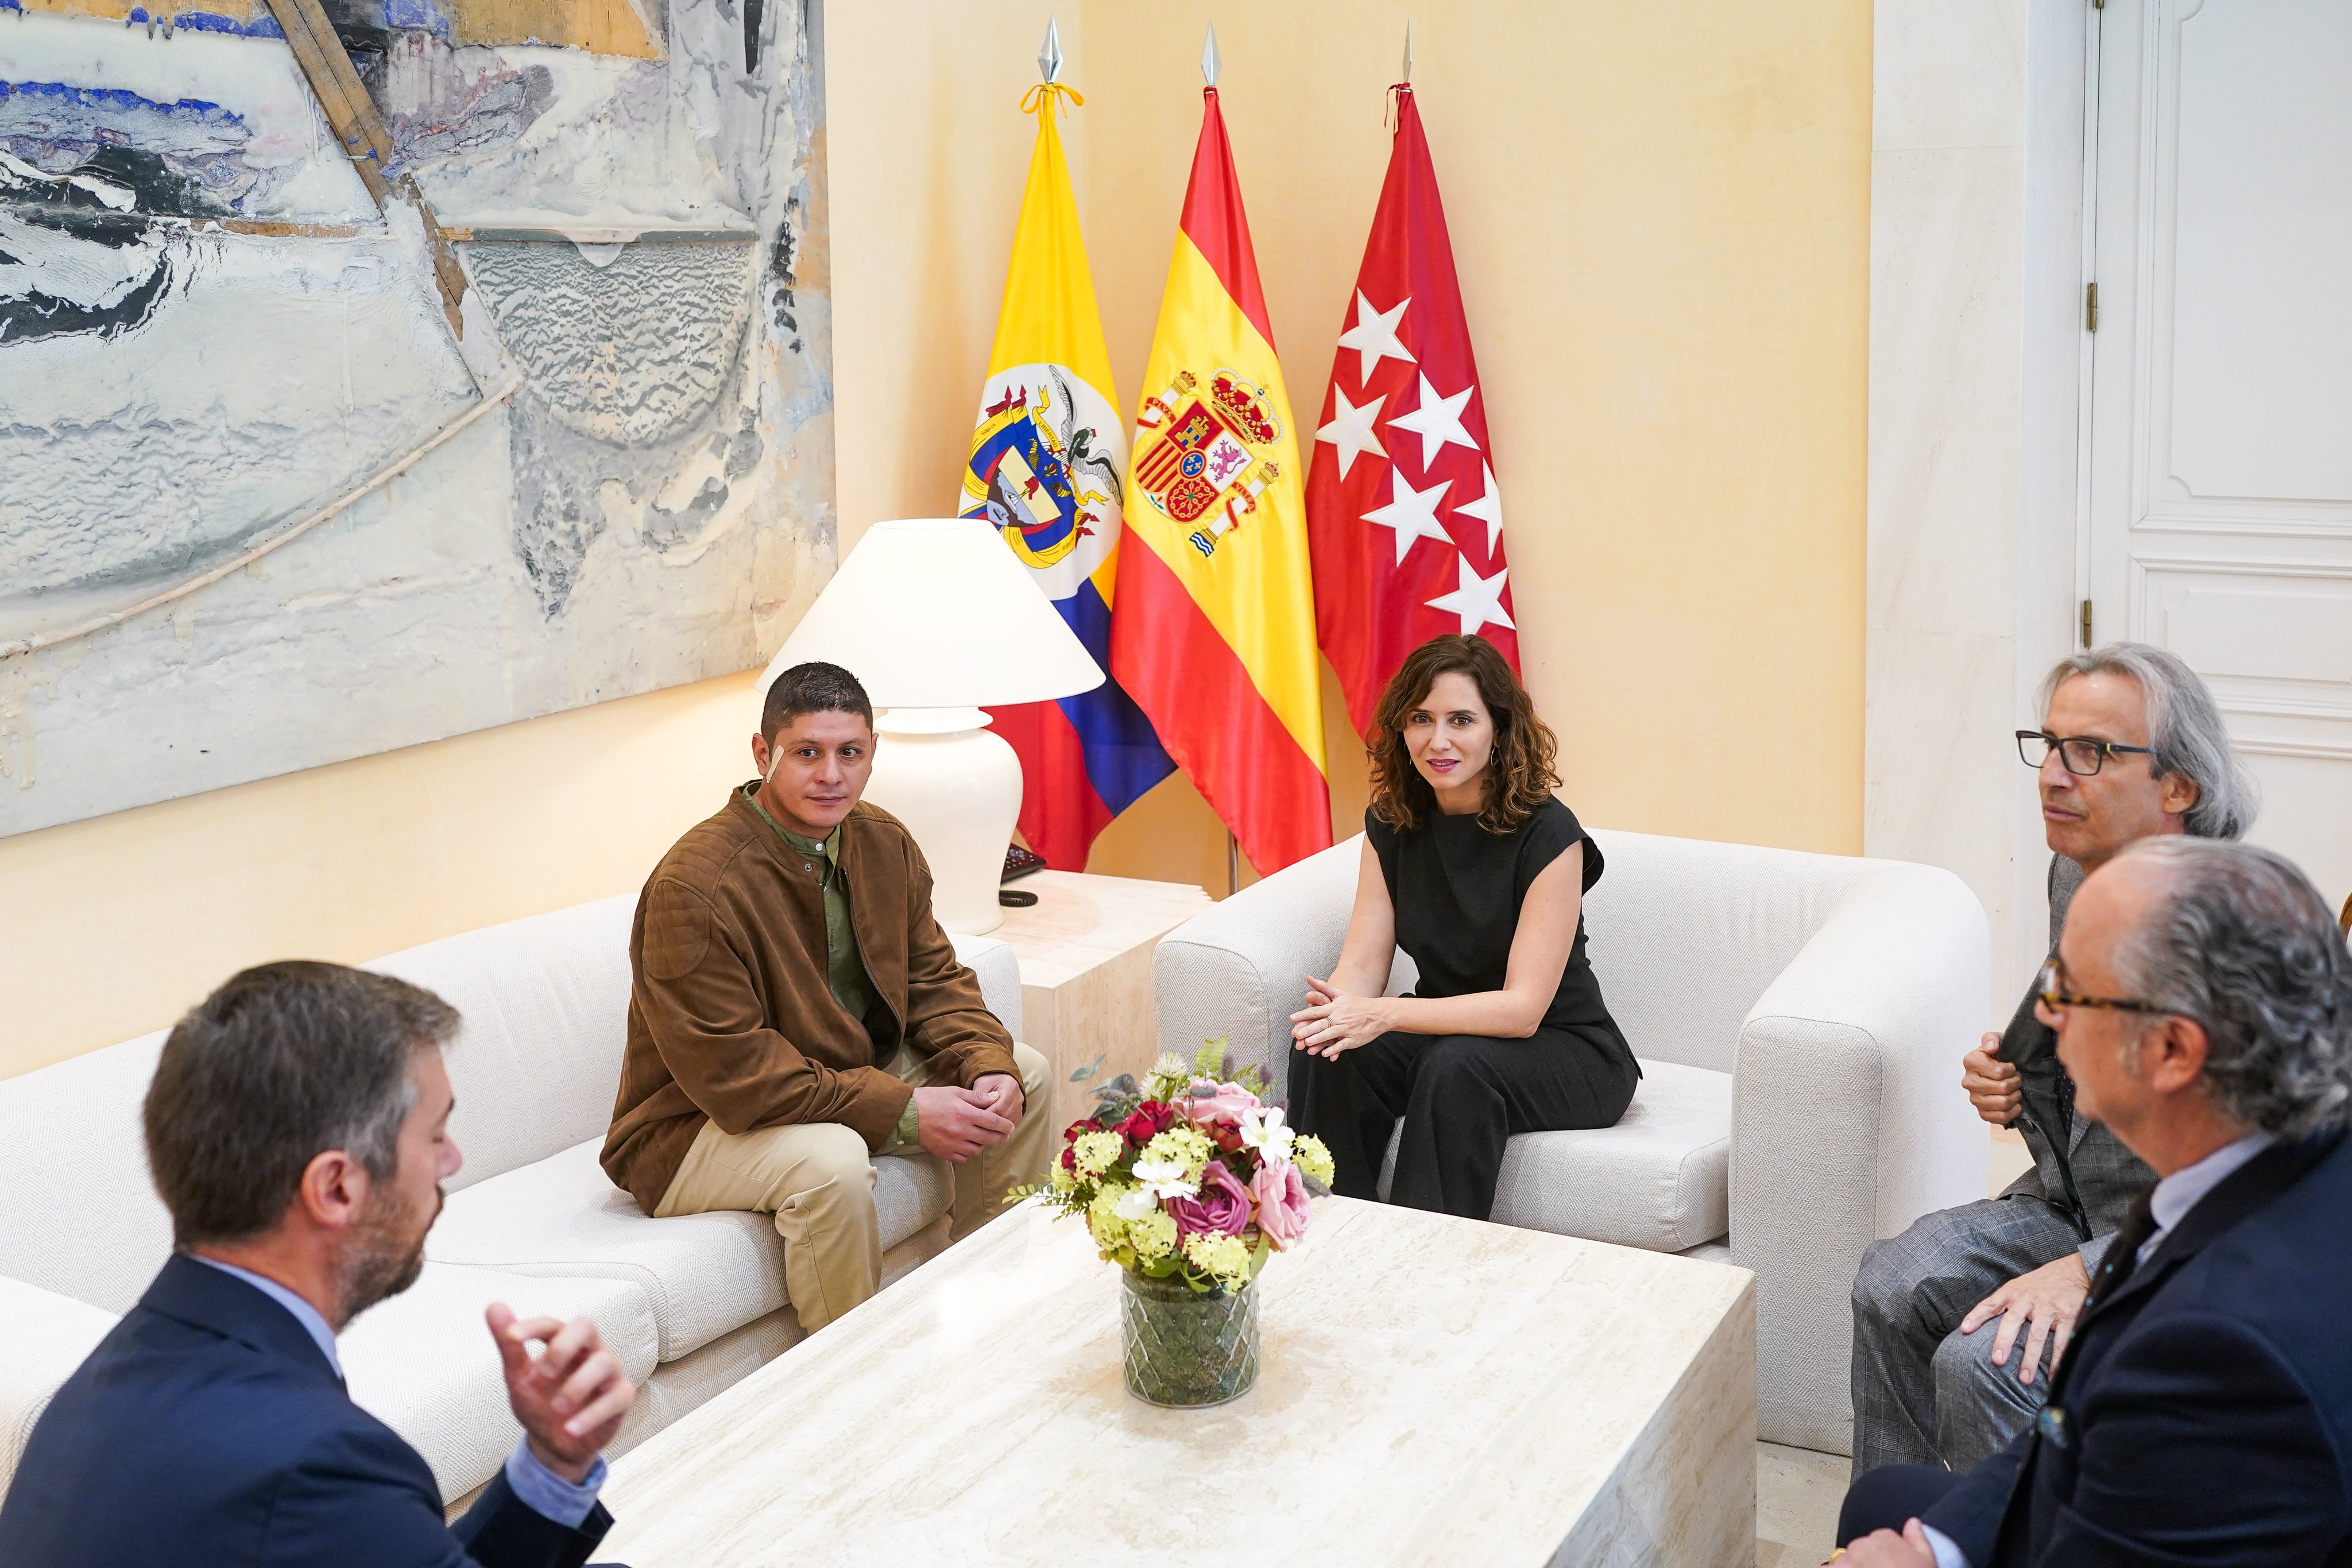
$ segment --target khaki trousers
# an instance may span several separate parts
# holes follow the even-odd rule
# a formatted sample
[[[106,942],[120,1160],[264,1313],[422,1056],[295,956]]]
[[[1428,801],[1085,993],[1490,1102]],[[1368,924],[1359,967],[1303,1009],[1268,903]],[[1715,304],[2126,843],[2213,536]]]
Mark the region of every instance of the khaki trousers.
[[[785,1124],[732,1135],[706,1122],[656,1210],[656,1218],[725,1209],[769,1213],[784,1245],[787,1294],[805,1331],[813,1333],[874,1294],[879,1284],[882,1248],[873,1193],[876,1173],[865,1139],[843,1124]],[[959,1240],[999,1213],[1006,1188],[1042,1180],[1049,1151],[1050,1068],[1042,1054],[1019,1042],[1013,1047],[1024,1091],[1024,1113],[1012,1135],[952,1168],[951,1239]],[[917,1087],[930,1086],[929,1060],[902,1050],[887,1071]],[[877,1154],[872,1158],[934,1158],[914,1145]]]

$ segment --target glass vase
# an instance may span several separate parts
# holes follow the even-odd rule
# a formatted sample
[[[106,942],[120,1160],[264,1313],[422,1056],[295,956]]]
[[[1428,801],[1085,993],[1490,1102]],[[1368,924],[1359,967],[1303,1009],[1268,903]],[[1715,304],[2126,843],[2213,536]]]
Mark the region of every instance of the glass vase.
[[[1237,1397],[1255,1384],[1259,1369],[1259,1332],[1256,1293],[1253,1283],[1238,1291],[1195,1292],[1179,1277],[1154,1279],[1122,1270],[1121,1312],[1124,1380],[1129,1394],[1149,1403],[1171,1408],[1215,1406]]]

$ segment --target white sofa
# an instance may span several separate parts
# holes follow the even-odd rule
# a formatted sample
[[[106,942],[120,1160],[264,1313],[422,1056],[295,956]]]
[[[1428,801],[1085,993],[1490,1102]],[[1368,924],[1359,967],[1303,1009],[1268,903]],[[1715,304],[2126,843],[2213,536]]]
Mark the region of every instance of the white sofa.
[[[353,1396],[420,1449],[451,1500],[486,1483],[518,1437],[482,1315],[486,1303],[503,1299],[525,1313],[591,1314],[642,1394],[613,1451],[624,1451],[794,1344],[802,1333],[785,1301],[781,1243],[766,1217],[729,1213],[651,1220],[607,1179],[597,1162],[617,1083],[630,983],[627,944],[635,896],[620,896],[451,937],[369,965],[433,989],[462,1011],[465,1025],[446,1059],[457,1101],[450,1126],[465,1159],[427,1245],[428,1263],[417,1286],[358,1319],[340,1347]],[[140,1109],[165,1036],[161,1031],[0,1082],[0,1490],[49,1396],[150,1282],[169,1251],[169,1220],[147,1177]],[[923,1156],[877,1162],[886,1275],[903,1273],[944,1246],[950,1186],[944,1166]],[[992,1009],[1018,1038],[1021,992],[1016,958],[1001,941],[957,938]]]
[[[1590,954],[1610,1006],[1646,1074],[1625,1117],[1610,1130],[1531,1134],[1509,1141],[1493,1219],[1629,1246],[1726,1259],[1758,1274],[1759,1431],[1765,1439],[1832,1452],[1849,1451],[1850,1285],[1864,1248],[1926,1212],[1984,1195],[1988,1143],[1957,1083],[1959,1058],[1977,1041],[1989,983],[1989,929],[1979,903],[1951,873],[1922,865],[1611,831],[1594,833],[1607,867],[1586,904]],[[1160,1046],[1189,1056],[1205,1038],[1228,1037],[1236,1062],[1264,1066],[1278,1094],[1286,1083],[1289,1021],[1309,973],[1328,975],[1338,956],[1356,887],[1360,837],[1289,867],[1175,928],[1155,951]],[[1391,972],[1390,994],[1410,989],[1416,971],[1401,951]]]

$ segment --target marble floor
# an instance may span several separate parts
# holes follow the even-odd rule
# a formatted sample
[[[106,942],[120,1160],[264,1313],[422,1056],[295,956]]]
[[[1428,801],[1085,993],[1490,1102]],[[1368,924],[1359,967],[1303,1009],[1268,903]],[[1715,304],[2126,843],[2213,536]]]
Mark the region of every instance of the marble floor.
[[[1757,1444],[1758,1529],[1756,1568],[1809,1568],[1822,1562],[1832,1549],[1834,1527],[1849,1475],[1848,1458],[1766,1443]]]

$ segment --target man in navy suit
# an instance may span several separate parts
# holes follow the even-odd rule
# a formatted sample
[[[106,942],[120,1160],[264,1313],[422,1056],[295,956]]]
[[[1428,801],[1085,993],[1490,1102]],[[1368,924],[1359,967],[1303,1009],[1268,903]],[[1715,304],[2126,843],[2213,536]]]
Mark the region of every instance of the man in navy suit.
[[[150,1167],[173,1223],[176,1250],[144,1296],[59,1390],[35,1428],[0,1512],[0,1561],[14,1568],[122,1568],[169,1562],[236,1568],[306,1564],[356,1568],[578,1568],[612,1522],[595,1498],[605,1471],[601,1454],[635,1396],[589,1319],[520,1321],[501,1303],[487,1312],[523,1438],[477,1504],[452,1528],[425,1461],[345,1394],[334,1335],[361,1312],[415,1281],[445,1181],[461,1164],[446,1125],[454,1102],[441,1051],[459,1019],[433,994],[390,977],[321,963],[287,962],[241,972],[185,1017],[168,1039],[143,1109]]]
[[[2078,894],[2039,1002],[2084,1113],[2098,1118],[2158,1174],[2105,1255],[2042,1412],[2009,1448],[1965,1473],[1904,1464],[1874,1469],[1853,1483],[1839,1529],[1848,1568],[2093,1568],[2181,1563],[2340,1568],[2352,1563],[2352,956],[2316,890],[2284,858],[2249,846],[2176,837],[2137,845],[2090,876]]]

